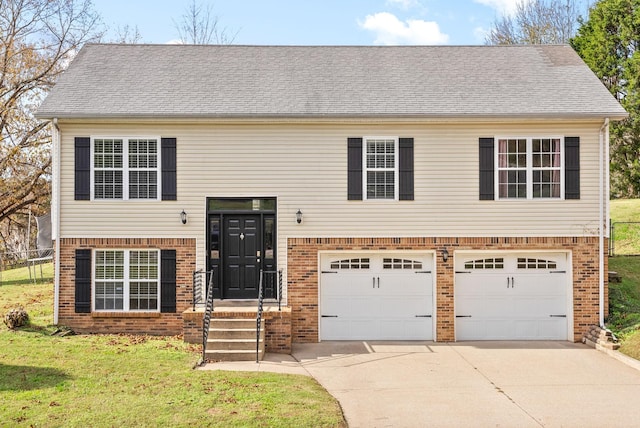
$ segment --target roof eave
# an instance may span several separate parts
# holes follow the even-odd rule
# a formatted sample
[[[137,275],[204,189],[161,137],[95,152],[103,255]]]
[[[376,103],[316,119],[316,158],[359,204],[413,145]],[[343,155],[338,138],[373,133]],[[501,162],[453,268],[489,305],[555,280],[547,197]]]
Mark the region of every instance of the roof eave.
[[[610,112],[535,113],[481,114],[355,114],[260,114],[134,114],[99,114],[88,114],[44,112],[34,115],[41,120],[50,120],[54,118],[66,120],[95,120],[100,121],[105,120],[114,121],[121,120],[125,121],[174,120],[229,120],[236,121],[240,120],[273,121],[330,120],[361,120],[365,119],[384,120],[418,121],[427,120],[465,120],[484,121],[507,120],[583,120],[608,119],[613,121],[624,120],[630,115],[626,112]]]

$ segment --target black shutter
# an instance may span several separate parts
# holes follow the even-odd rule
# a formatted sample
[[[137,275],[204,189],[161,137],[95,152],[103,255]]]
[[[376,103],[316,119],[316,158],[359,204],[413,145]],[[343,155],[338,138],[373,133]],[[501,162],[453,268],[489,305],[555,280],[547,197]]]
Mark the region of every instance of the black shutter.
[[[166,313],[176,313],[176,250],[161,250],[161,312]]]
[[[76,249],[75,254],[75,313],[91,313],[91,249]]]
[[[90,147],[90,137],[75,137],[75,187],[74,200],[90,200],[90,176],[91,172],[90,167],[91,152]]]
[[[579,150],[580,138],[578,137],[565,137],[565,199],[580,199],[580,154]]]
[[[177,176],[176,153],[176,138],[161,138],[161,153],[162,159],[161,163],[162,177],[162,200],[177,200]]]
[[[494,171],[494,138],[479,138],[479,200],[495,200]]]
[[[363,200],[362,185],[363,174],[362,171],[362,162],[363,138],[348,138],[348,200]]]
[[[399,138],[399,200],[414,200],[414,138]]]

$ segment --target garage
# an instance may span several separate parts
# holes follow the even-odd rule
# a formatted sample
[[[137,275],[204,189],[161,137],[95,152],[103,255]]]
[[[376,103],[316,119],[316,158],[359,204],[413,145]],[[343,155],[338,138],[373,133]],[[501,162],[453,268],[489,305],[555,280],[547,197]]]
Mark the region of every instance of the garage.
[[[570,278],[567,267],[567,253],[533,253],[455,254],[455,312],[456,340],[568,340],[568,324],[571,318],[570,307]]]
[[[320,298],[320,340],[433,340],[433,254],[389,254],[383,253],[349,254],[332,253],[321,255]]]

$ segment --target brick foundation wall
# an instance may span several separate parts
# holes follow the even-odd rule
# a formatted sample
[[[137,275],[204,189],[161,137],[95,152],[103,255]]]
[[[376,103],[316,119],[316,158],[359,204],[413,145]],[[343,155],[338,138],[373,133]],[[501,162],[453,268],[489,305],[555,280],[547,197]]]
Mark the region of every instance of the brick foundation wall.
[[[58,323],[67,326],[80,333],[122,333],[164,335],[177,335],[182,333],[183,325],[182,312],[188,308],[192,300],[192,275],[196,268],[196,239],[170,238],[67,238],[60,241],[60,286]],[[111,248],[124,249],[176,249],[176,313],[133,313],[109,312],[75,313],[75,249],[109,249]]]
[[[291,328],[293,342],[318,342],[318,251],[358,250],[371,251],[400,251],[407,250],[437,251],[438,256],[445,247],[451,256],[458,250],[489,251],[572,251],[573,295],[573,326],[574,340],[579,341],[592,324],[598,324],[599,315],[599,295],[598,254],[599,242],[598,237],[537,237],[531,238],[485,237],[479,238],[289,238],[287,248],[287,289],[288,303],[292,310]],[[455,341],[454,282],[454,258],[450,257],[447,262],[437,262],[436,319],[436,339],[441,342]],[[605,273],[605,302],[608,297],[607,277]],[[605,315],[609,306],[605,303]]]

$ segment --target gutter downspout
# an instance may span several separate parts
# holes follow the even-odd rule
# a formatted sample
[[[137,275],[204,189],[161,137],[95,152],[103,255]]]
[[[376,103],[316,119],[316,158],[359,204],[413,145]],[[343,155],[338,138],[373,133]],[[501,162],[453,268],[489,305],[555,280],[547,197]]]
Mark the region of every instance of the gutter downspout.
[[[604,239],[606,234],[608,236],[606,221],[608,221],[609,215],[609,202],[608,198],[609,192],[609,171],[609,118],[605,118],[604,122],[599,133],[599,145],[600,152],[599,159],[600,167],[599,176],[600,180],[599,199],[599,326],[604,329],[604,283],[605,279],[604,274]]]
[[[53,324],[58,325],[59,308],[60,276],[60,182],[60,131],[57,118],[52,118],[53,127],[52,140],[53,146],[52,151],[53,161],[52,200],[53,210],[52,208],[53,219],[52,223],[53,229],[53,236],[55,241],[54,261],[54,315]]]

